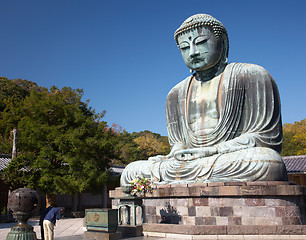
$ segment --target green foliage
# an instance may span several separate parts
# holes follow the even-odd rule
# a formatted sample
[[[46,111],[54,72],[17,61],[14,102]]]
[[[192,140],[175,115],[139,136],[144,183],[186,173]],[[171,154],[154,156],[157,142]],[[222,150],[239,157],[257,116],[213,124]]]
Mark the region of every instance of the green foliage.
[[[11,153],[12,151],[12,143],[13,143],[10,135],[6,136],[4,136],[0,131],[0,153]]]
[[[102,188],[102,184],[118,185],[119,177],[114,177],[108,170],[110,163],[124,165],[136,160],[147,159],[151,156],[160,155],[167,155],[170,151],[170,146],[167,137],[148,131],[128,133],[115,123],[109,128],[106,122],[102,121],[105,112],[99,114],[89,107],[87,101],[82,101],[83,91],[79,89],[75,90],[67,87],[59,89],[54,86],[49,89],[40,87],[34,82],[20,79],[10,80],[0,76],[0,153],[12,153],[12,132],[14,128],[18,129],[18,154],[2,174],[7,183],[15,187],[27,186],[49,194],[56,193],[73,193],[85,191],[99,192]]]
[[[15,84],[19,86],[28,91],[38,91],[36,92],[48,91],[48,89],[43,87],[38,86],[37,83],[31,81],[20,79],[12,79],[11,81]]]
[[[300,155],[305,155],[306,153],[306,119],[304,119],[299,122],[296,122],[292,124],[287,123],[283,125],[283,142],[281,155],[283,156]]]
[[[3,211],[2,209],[1,215],[7,215],[7,208],[5,207],[3,207]]]
[[[4,77],[0,77],[0,153],[7,153],[11,152],[12,145],[11,132],[13,128],[14,123],[10,121],[18,121],[17,116],[14,117],[14,119],[10,118],[11,119],[3,119],[3,111],[7,110],[13,106],[15,102],[21,101],[30,95],[30,91],[47,91],[47,89],[40,87],[35,83],[30,81],[19,79],[8,80],[8,79]]]
[[[125,131],[121,132],[119,136],[120,136],[121,162],[120,164],[124,165],[137,160],[145,160],[152,156],[161,155],[167,155],[170,151],[170,146],[168,140],[168,138],[159,134],[151,132],[147,130],[145,131],[129,133]]]
[[[0,77],[0,112],[2,112],[4,110],[6,106],[5,101],[8,100],[14,99],[18,100],[23,99],[28,95],[29,95],[29,92],[24,89],[20,86],[16,85],[13,81],[11,81],[4,77]]]
[[[22,89],[26,89],[26,93],[18,99],[9,96],[4,98],[5,107],[1,113],[0,124],[0,139],[10,142],[10,131],[14,128],[18,129],[18,155],[5,170],[3,174],[7,182],[14,186],[25,186],[41,190],[46,193],[75,193],[85,190],[98,191],[102,189],[102,185],[111,179],[111,175],[107,170],[112,159],[117,158],[116,151],[118,140],[113,132],[107,127],[106,122],[101,121],[105,113],[98,114],[81,100],[83,94],[82,90],[75,90],[66,87],[62,89],[54,87],[47,91],[30,82],[21,82],[11,89],[17,89],[16,93],[23,93]],[[1,145],[0,151],[7,152],[10,145],[5,147]],[[7,85],[11,86],[11,82]]]
[[[5,102],[7,101],[11,101],[13,99],[18,101],[23,99],[30,94],[31,91],[39,91],[37,92],[47,91],[47,89],[42,87],[39,87],[35,82],[19,79],[8,80],[8,79],[4,77],[0,77],[0,113],[4,110],[6,106]]]

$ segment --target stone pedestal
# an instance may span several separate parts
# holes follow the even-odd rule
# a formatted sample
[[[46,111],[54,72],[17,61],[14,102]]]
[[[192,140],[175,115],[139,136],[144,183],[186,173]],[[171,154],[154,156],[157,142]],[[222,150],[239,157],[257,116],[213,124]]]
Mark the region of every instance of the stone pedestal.
[[[107,232],[112,233],[116,232],[118,224],[118,211],[115,209],[106,209],[108,208],[102,209],[97,208],[95,209],[86,209],[85,214],[85,224],[88,231],[103,231]]]
[[[123,197],[119,199],[119,204],[117,205],[118,211],[118,215],[119,222],[120,226],[122,223],[122,218],[125,217],[126,219],[126,223],[127,225],[136,226],[138,221],[137,222],[138,218],[142,224],[144,221],[145,216],[145,212],[144,207],[142,203],[142,198],[132,196],[130,197]],[[141,216],[137,216],[137,208],[141,208]]]
[[[118,223],[118,211],[117,209],[97,208],[95,209],[86,209],[85,219],[85,223],[87,230],[84,234],[83,239],[92,240],[97,240],[95,239],[104,240],[114,240],[121,239],[122,235],[121,232],[115,232],[117,231]]]
[[[121,197],[117,201],[117,205],[112,207],[118,209],[118,221],[119,225],[118,227],[118,231],[122,233],[122,237],[126,238],[127,237],[137,237],[142,236],[143,231],[142,228],[142,224],[144,223],[145,215],[145,207],[144,207],[142,198],[135,196],[128,196],[124,195],[126,196],[119,196]]]
[[[175,233],[191,235],[247,235],[251,234],[260,235],[266,235],[291,234],[301,235],[306,234],[305,201],[306,188],[289,182],[236,182],[200,184],[170,185],[157,186],[153,193],[150,197],[143,198],[143,204],[145,207],[145,223],[143,227],[143,232]],[[119,188],[111,192],[111,197],[114,198],[112,207],[116,207],[122,194]]]

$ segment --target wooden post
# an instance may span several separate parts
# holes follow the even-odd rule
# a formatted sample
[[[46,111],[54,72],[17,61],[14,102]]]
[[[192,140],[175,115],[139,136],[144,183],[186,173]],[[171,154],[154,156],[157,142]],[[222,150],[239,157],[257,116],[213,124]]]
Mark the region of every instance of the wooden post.
[[[17,129],[13,129],[13,142],[12,155],[12,159],[16,158],[17,156]]]

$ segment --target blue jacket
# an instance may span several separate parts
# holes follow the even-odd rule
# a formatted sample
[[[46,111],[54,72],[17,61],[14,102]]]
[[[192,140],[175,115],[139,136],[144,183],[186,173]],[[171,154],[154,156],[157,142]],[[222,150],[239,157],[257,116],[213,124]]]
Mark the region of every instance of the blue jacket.
[[[48,212],[44,218],[44,220],[47,220],[51,222],[55,225],[57,219],[58,221],[61,217],[61,209],[56,207],[53,208]]]

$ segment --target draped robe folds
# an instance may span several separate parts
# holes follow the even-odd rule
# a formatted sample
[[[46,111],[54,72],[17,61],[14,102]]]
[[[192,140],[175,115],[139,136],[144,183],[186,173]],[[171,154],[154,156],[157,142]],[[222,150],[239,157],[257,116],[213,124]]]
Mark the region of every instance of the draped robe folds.
[[[280,102],[277,86],[269,73],[261,67],[253,64],[231,63],[225,67],[219,87],[217,101],[219,120],[214,130],[202,135],[196,134],[191,130],[188,117],[188,94],[192,76],[179,83],[169,92],[166,103],[166,116],[169,142],[172,147],[178,144],[183,145],[186,149],[210,147],[214,146],[218,149],[218,153],[212,156],[202,157],[192,160],[178,160],[173,157],[166,159],[158,156],[152,159],[133,162],[126,167],[122,174],[121,184],[125,185],[137,177],[142,176],[150,178],[153,182],[162,184],[169,183],[245,181],[273,181],[287,180],[287,175],[285,167],[280,155],[282,139],[282,130]]]

